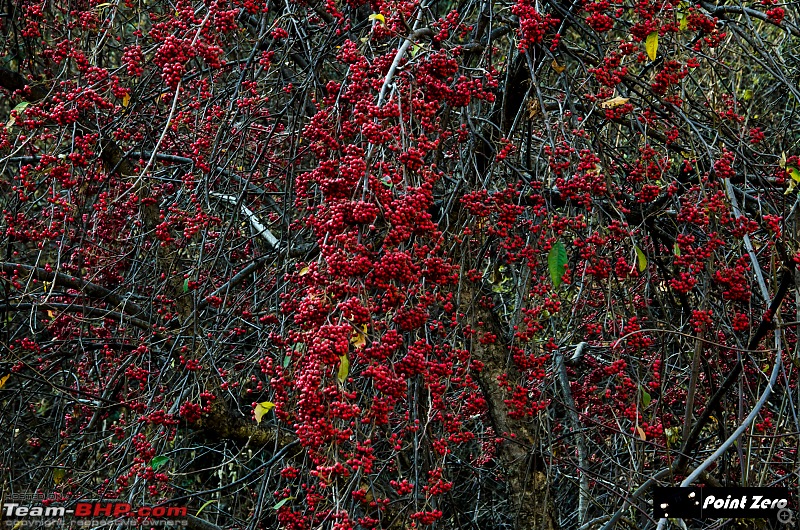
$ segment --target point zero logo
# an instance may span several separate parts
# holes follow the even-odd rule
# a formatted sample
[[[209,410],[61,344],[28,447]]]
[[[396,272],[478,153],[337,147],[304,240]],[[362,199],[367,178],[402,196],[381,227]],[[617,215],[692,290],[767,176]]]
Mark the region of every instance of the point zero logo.
[[[765,487],[725,487],[721,488],[709,487],[658,487],[653,490],[653,508],[655,518],[674,518],[697,519],[720,518],[764,518],[776,520],[782,523],[791,519],[794,508],[787,488]]]

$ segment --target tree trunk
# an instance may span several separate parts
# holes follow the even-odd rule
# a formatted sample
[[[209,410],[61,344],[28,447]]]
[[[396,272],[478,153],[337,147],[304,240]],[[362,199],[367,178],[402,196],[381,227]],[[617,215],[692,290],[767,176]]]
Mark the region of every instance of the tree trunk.
[[[467,320],[473,329],[479,329],[482,321],[484,330],[494,333],[499,339],[493,344],[482,344],[476,335],[472,341],[472,352],[475,358],[483,363],[483,369],[477,376],[484,394],[493,428],[504,440],[498,449],[498,454],[506,475],[517,530],[557,530],[559,526],[546,468],[537,447],[539,443],[528,427],[525,420],[516,420],[509,417],[508,408],[504,401],[504,391],[498,382],[501,375],[506,374],[512,381],[515,375],[515,368],[508,358],[507,344],[501,339],[504,335],[501,323],[492,310],[478,303],[483,294],[478,286],[462,286],[463,301],[467,304]]]

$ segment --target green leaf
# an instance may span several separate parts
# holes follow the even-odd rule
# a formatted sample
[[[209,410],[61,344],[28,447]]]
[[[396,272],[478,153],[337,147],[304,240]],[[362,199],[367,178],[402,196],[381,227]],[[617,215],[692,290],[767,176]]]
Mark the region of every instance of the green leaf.
[[[42,416],[49,410],[50,406],[48,402],[44,400],[40,401],[38,405],[36,412],[37,415]]]
[[[22,114],[26,108],[30,105],[30,102],[24,101],[15,106],[13,110],[12,109],[12,114],[6,124],[6,128],[9,129],[14,125],[16,121],[16,117]]]
[[[657,31],[652,32],[646,37],[645,46],[647,54],[651,61],[653,61],[656,59],[657,55],[659,40],[659,36]]]
[[[255,418],[257,423],[260,424],[264,415],[268,413],[271,409],[275,407],[275,403],[268,401],[257,403],[254,412]]]
[[[680,248],[677,242],[675,244],[674,242],[673,251],[675,256],[679,257],[681,254]]]
[[[162,467],[169,461],[169,457],[161,455],[163,456],[158,456],[153,458],[150,462],[150,467],[155,471]]]
[[[652,399],[650,394],[641,387],[640,388],[642,395],[642,407],[646,409],[650,404]]]
[[[685,31],[688,27],[688,6],[687,2],[680,2],[679,7],[677,14],[677,19],[679,23],[679,31]]]
[[[14,107],[13,111],[17,112],[18,114],[23,112],[30,104],[30,102],[24,101],[18,104]]]
[[[681,2],[678,6],[678,19],[679,29],[682,31],[689,27],[689,2]]]
[[[562,277],[565,273],[568,260],[566,249],[563,243],[559,240],[557,240],[552,247],[548,255],[548,267],[552,282],[555,288],[558,288],[562,281]]]
[[[800,183],[800,171],[797,167],[791,166],[787,166],[786,170],[790,177],[795,181],[799,183]]]
[[[643,251],[637,246],[635,246],[636,255],[637,255],[638,269],[641,273],[646,269],[648,262],[646,257]]]
[[[211,504],[217,502],[216,500],[210,500],[206,502],[198,509],[198,510],[195,515],[195,516],[199,516],[202,511]]]
[[[786,195],[790,194],[796,188],[798,183],[800,183],[800,171],[797,167],[785,164],[785,153],[782,159],[782,167],[785,167],[786,171],[791,178],[788,189],[783,193]]]
[[[349,373],[350,364],[347,355],[340,355],[340,364],[338,372],[338,379],[340,383],[344,383],[348,377]]]
[[[183,284],[183,291],[184,293],[188,292],[189,288],[189,280],[190,279],[186,278]]]
[[[295,497],[291,496],[281,500],[276,504],[272,508],[277,511],[278,510],[282,507],[288,502],[295,499]]]
[[[286,355],[284,359],[282,364],[283,368],[287,368],[291,362],[291,357],[290,355]]]

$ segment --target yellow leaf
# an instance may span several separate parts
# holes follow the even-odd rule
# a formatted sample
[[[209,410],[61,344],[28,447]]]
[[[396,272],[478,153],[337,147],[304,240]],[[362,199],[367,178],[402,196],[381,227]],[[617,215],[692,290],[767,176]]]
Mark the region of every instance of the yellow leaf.
[[[0,388],[1,390],[9,378],[11,374],[10,373],[0,378]]]
[[[565,71],[566,67],[559,64],[557,60],[555,59],[551,62],[551,66],[556,73],[560,74]]]
[[[206,502],[205,502],[196,513],[195,516],[199,516],[202,511],[207,507],[213,503],[218,502],[217,500],[210,500]]]
[[[356,349],[362,349],[366,344],[366,338],[367,326],[362,324],[360,331],[359,329],[354,330],[351,336],[350,341]]]
[[[749,89],[745,89],[743,93],[743,99],[744,101],[748,101],[752,99],[754,94],[753,95],[753,91]]]
[[[784,195],[788,195],[796,188],[797,184],[796,182],[792,181],[790,181],[789,186],[787,189],[784,193]]]
[[[626,104],[630,99],[618,96],[611,99],[605,101],[601,103],[601,108],[606,109],[612,109],[620,106]]]
[[[309,273],[309,267],[307,266],[303,268],[302,268],[299,273],[299,276],[303,276]]]
[[[645,255],[641,249],[637,246],[635,246],[636,256],[637,254],[638,268],[641,273],[646,269],[647,265],[647,260]]]
[[[646,37],[645,46],[647,54],[651,61],[655,60],[657,56],[658,45],[659,41],[659,36],[657,31],[652,32]]]
[[[340,358],[340,364],[338,372],[338,379],[340,383],[344,383],[348,377],[349,373],[350,364],[347,355],[341,355]]]
[[[688,27],[688,7],[689,7],[687,2],[682,1],[679,5],[679,9],[677,12],[677,18],[679,22],[679,30],[682,31],[686,30]]]
[[[642,441],[646,441],[646,435],[643,429],[639,426],[637,426],[636,429],[637,433]]]
[[[680,429],[677,427],[673,427],[671,428],[665,429],[664,433],[665,433],[667,440],[668,444],[675,445],[680,438]]]
[[[66,474],[66,470],[63,468],[57,468],[53,470],[53,482],[56,484],[60,484],[63,480]]]
[[[688,2],[681,2],[678,6],[678,28],[682,31],[686,30],[689,26],[689,6]]]
[[[376,20],[380,22],[381,24],[385,26],[385,18],[382,14],[378,13],[376,14],[371,14],[368,18],[371,20]]]
[[[257,424],[258,423],[259,425],[264,415],[268,413],[271,409],[275,407],[275,403],[267,401],[256,404],[254,413]]]
[[[530,98],[527,103],[528,113],[529,119],[534,119],[540,112],[540,105],[538,99]]]
[[[131,99],[129,94],[125,94],[122,99],[122,103],[123,107],[128,107]]]

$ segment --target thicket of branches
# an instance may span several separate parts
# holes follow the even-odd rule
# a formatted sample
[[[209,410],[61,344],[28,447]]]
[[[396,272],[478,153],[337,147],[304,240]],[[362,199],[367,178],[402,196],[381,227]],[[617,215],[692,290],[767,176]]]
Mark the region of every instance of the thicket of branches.
[[[612,528],[655,528],[647,488],[685,483],[798,486],[798,341],[800,293],[797,287],[800,161],[800,10],[795,2],[574,1],[383,0],[309,1],[3,1],[0,127],[0,427],[4,494],[40,490],[64,502],[117,497],[136,504],[185,503],[197,528]]]

